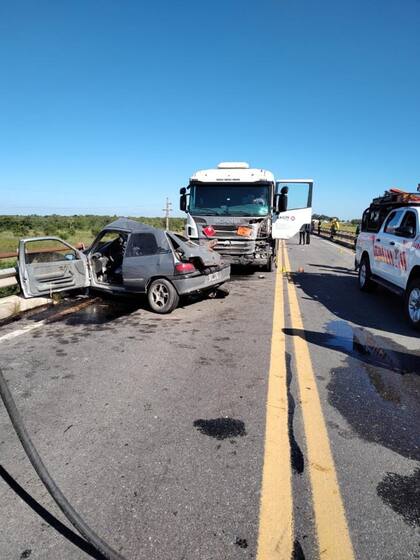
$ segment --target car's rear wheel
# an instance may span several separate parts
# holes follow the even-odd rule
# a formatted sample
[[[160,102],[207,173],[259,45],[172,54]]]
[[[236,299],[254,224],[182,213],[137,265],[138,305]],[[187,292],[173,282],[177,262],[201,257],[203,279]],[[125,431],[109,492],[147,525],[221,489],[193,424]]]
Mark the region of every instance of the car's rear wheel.
[[[368,292],[372,290],[375,285],[371,277],[372,277],[369,259],[367,256],[364,256],[361,261],[358,272],[358,278],[359,286],[360,290]]]
[[[411,326],[420,331],[420,277],[411,281],[406,291],[405,298],[405,308],[407,317],[409,322]]]
[[[177,306],[179,302],[179,296],[174,286],[167,280],[163,278],[153,280],[148,289],[147,295],[150,308],[157,313],[164,314],[172,312]]]

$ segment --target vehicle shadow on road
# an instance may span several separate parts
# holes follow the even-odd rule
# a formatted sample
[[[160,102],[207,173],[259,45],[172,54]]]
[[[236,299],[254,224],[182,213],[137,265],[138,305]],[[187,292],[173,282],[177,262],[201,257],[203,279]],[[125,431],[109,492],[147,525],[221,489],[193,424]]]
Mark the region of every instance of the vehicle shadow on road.
[[[105,556],[101,554],[98,550],[70,529],[59,520],[34,499],[29,493],[24,490],[2,465],[0,465],[0,476],[9,487],[36,513],[47,523],[60,534],[89,556],[98,560],[106,560]]]
[[[417,333],[404,321],[403,303],[402,299],[380,287],[372,293],[364,293],[359,290],[356,276],[345,271],[336,271],[335,274],[310,272],[297,273],[290,273],[290,277],[294,284],[299,288],[311,299],[320,303],[339,318],[360,326],[377,329],[391,333],[414,337]]]
[[[349,268],[337,266],[331,266],[323,264],[319,264],[309,263],[307,264],[312,267],[316,267],[318,269],[327,270],[327,271],[340,273],[349,274],[355,276],[355,272],[354,271],[349,269]]]

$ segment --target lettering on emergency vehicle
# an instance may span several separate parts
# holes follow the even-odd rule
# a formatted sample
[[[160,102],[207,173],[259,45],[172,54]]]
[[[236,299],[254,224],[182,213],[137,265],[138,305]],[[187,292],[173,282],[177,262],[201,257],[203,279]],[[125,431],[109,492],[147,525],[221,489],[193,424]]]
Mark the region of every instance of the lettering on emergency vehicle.
[[[375,244],[374,249],[374,256],[377,261],[383,262],[390,265],[402,270],[407,270],[407,260],[405,251],[399,251],[399,249],[395,249],[395,251],[389,250]]]

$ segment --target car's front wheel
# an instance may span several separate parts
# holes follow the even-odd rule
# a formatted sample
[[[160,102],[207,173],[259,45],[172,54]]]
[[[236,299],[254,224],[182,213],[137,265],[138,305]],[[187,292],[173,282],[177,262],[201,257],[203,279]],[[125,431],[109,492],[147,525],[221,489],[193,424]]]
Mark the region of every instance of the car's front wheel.
[[[417,278],[411,281],[406,291],[405,298],[405,308],[407,317],[409,322],[414,329],[420,330],[420,278]]]
[[[179,296],[174,286],[167,280],[163,278],[153,280],[148,289],[147,295],[150,308],[157,313],[164,314],[172,312],[177,306],[179,302]]]
[[[369,259],[367,256],[364,256],[361,261],[358,271],[358,281],[360,290],[368,292],[372,290],[375,285],[371,278],[372,277]]]

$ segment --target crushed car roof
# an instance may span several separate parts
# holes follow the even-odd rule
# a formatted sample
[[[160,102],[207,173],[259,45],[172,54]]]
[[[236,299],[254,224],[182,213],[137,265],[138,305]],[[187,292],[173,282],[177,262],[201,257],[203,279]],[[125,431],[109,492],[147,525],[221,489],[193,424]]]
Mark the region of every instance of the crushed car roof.
[[[121,217],[107,225],[102,230],[120,230],[130,232],[151,232],[162,231],[157,228],[148,225],[128,218]]]

